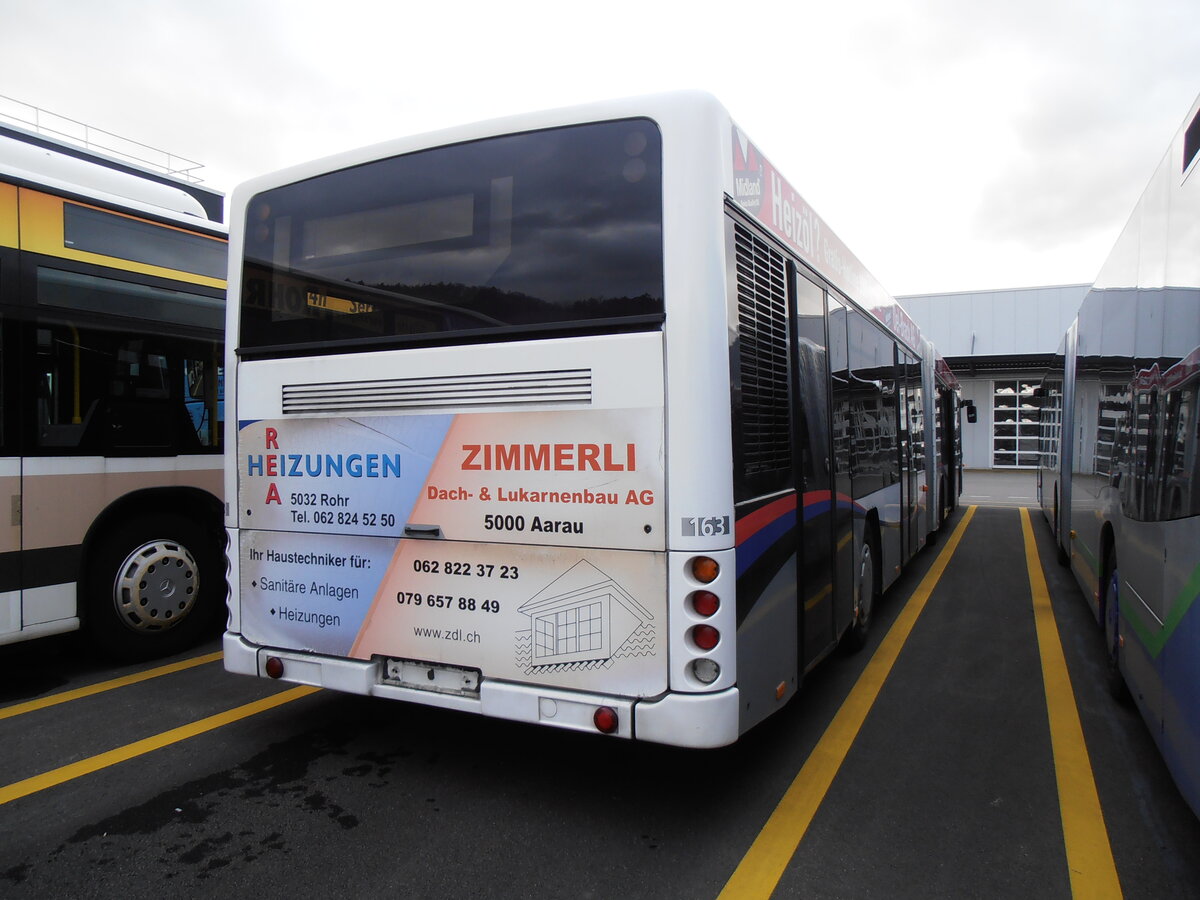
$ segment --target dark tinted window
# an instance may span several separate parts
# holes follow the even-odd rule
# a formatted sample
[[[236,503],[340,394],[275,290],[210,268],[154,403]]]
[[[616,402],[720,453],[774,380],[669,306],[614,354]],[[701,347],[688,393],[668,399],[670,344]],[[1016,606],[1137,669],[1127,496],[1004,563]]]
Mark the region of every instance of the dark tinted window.
[[[1200,150],[1200,113],[1192,121],[1186,130],[1184,140],[1183,169],[1185,173]]]
[[[89,453],[117,456],[156,455],[217,451],[221,448],[223,407],[219,341],[201,338],[187,339],[148,334],[134,335],[121,329],[67,320],[40,319],[31,330],[33,341],[25,366],[34,391],[35,433],[33,453],[43,455]]]
[[[47,455],[83,452],[118,456],[219,451],[222,444],[223,393],[221,332],[224,302],[216,288],[213,296],[46,267],[36,268],[37,322],[24,327],[21,367],[32,389],[35,414],[33,452]]]
[[[37,271],[37,301],[39,305],[117,316],[125,316],[154,322],[197,327],[219,331],[223,329],[225,303],[222,297],[141,283],[137,283],[40,266]]]
[[[852,311],[849,323],[850,375],[850,422],[854,497],[858,498],[899,481],[899,462],[897,454],[897,435],[898,405],[894,342],[863,313]]]
[[[265,192],[252,200],[247,212],[240,345],[247,348],[313,343],[342,349],[415,340],[453,340],[483,334],[490,338],[553,329],[607,327],[619,322],[652,321],[662,315],[661,150],[658,128],[646,120],[626,120],[505,136],[390,158]]]
[[[918,472],[925,471],[925,447],[924,393],[922,383],[921,362],[906,353],[901,352],[900,356],[904,367],[906,386],[904,393],[904,405],[900,412],[903,429],[907,430],[910,444],[911,464],[914,471]]]
[[[1198,384],[1167,392],[1163,448],[1164,455],[1162,495],[1159,504],[1159,519],[1169,519],[1200,515],[1200,452],[1200,424],[1197,419],[1198,407]]]
[[[66,202],[63,207],[64,219],[64,245],[70,248],[220,279],[224,279],[227,273],[226,254],[227,246],[225,241]]]

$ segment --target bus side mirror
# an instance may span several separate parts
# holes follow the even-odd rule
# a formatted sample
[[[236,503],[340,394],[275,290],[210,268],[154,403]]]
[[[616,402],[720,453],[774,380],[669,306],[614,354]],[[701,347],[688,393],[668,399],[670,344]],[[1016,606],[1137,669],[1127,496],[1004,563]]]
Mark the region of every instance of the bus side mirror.
[[[967,422],[970,424],[976,423],[977,419],[977,414],[975,405],[973,401],[967,401],[963,406],[966,413]]]

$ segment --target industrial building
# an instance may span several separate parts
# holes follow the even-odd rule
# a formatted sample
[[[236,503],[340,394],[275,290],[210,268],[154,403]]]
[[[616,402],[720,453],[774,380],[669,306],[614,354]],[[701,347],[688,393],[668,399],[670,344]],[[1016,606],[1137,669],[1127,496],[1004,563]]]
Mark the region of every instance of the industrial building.
[[[898,299],[925,336],[929,337],[961,382],[964,401],[973,401],[977,410],[977,423],[963,426],[964,466],[973,469],[1037,468],[1038,424],[1033,392],[1091,285],[1073,285],[902,296]]]

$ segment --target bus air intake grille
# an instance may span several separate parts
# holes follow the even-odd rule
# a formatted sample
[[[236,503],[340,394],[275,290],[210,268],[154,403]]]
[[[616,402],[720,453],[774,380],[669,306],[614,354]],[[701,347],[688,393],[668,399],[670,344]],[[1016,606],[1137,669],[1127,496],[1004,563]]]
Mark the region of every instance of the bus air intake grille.
[[[329,383],[286,385],[282,386],[282,411],[286,415],[385,413],[399,410],[486,408],[491,407],[589,405],[592,399],[592,374],[590,369],[407,378]]]

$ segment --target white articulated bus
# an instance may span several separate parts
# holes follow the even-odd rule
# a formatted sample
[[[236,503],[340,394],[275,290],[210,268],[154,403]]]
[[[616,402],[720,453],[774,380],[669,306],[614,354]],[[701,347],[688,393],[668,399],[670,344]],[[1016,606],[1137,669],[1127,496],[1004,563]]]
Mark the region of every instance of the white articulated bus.
[[[224,595],[223,562],[221,388],[227,239],[220,215],[223,199],[213,192],[19,129],[0,126],[0,482],[8,497],[0,530],[0,645],[85,627],[99,646],[125,658],[170,654],[219,629]]]
[[[1061,560],[1069,564],[1104,631],[1113,688],[1132,694],[1186,801],[1200,815],[1200,552],[1200,120],[1199,98],[1167,150],[1065,337],[1054,366],[1041,385],[1041,452],[1039,479],[1041,505],[1055,535]]]
[[[876,598],[955,506],[959,481],[957,384],[907,317],[710,96],[675,94],[547,112],[403,139],[260,178],[237,189],[232,202],[228,361],[238,433],[227,466],[232,595],[224,659],[232,671],[522,720],[685,746],[723,746],[794,695],[804,674],[842,640],[862,644]]]

